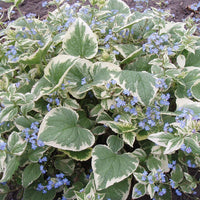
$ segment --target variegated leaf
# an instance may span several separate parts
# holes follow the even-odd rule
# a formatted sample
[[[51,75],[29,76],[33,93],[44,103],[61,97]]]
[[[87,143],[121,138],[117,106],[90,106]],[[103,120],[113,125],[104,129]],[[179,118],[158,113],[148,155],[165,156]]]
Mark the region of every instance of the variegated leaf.
[[[156,144],[161,146],[166,147],[169,141],[170,140],[174,138],[174,135],[170,133],[160,132],[156,133],[155,133],[148,136],[148,139],[155,143]]]
[[[117,78],[116,79],[116,80],[120,86],[124,89],[128,89],[132,94],[133,95],[137,96],[140,102],[144,105],[149,105],[156,95],[157,89],[155,86],[155,78],[150,73],[144,72],[139,72],[124,70],[119,73]]]
[[[98,50],[98,44],[96,36],[92,31],[90,27],[80,18],[78,18],[72,25],[68,30],[64,38],[63,44],[63,48],[66,53],[73,56],[90,59],[94,57],[96,54]]]
[[[107,143],[109,147],[113,152],[118,152],[122,147],[123,149],[124,144],[123,140],[119,137],[114,135],[112,135],[108,137],[107,142]]]
[[[181,145],[184,143],[184,139],[179,137],[176,137],[170,140],[169,141],[166,148],[164,152],[164,154],[170,154],[174,152],[179,149],[180,149]]]
[[[20,135],[19,133],[15,132],[13,132],[10,136],[9,134],[8,143],[8,148],[11,153],[15,155],[19,155],[18,156],[22,154],[26,148],[27,144],[28,143],[24,140],[23,139]]]
[[[108,147],[104,145],[97,145],[94,149],[92,155],[92,166],[94,173],[95,185],[96,183],[97,190],[101,190],[109,187],[110,186],[123,180],[132,174],[136,169],[139,163],[139,160],[131,154],[129,153],[125,153],[121,155],[119,155],[115,153]]]
[[[92,133],[87,129],[81,127],[77,124],[78,120],[78,114],[74,111],[68,108],[64,107],[59,107],[61,108],[55,108],[50,111],[44,118],[40,127],[38,135],[38,140],[39,140],[43,141],[46,145],[65,150],[76,151],[81,151],[90,147],[94,144],[95,140],[95,139]]]

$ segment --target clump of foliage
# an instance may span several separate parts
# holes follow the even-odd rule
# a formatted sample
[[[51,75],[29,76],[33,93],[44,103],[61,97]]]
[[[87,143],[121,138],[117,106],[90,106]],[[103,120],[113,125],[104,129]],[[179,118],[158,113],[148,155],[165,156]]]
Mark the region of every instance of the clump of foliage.
[[[130,194],[134,200],[146,194],[153,199],[172,199],[172,191],[179,195],[189,195],[195,198],[195,189],[200,181],[189,173],[189,168],[198,171],[200,164],[200,89],[200,63],[199,59],[200,49],[200,38],[194,34],[197,27],[190,20],[183,22],[174,22],[167,20],[169,13],[153,8],[144,12],[132,11],[122,0],[115,0],[99,1],[91,0],[89,5],[84,6],[78,3],[71,5],[64,1],[56,1],[42,4],[57,4],[57,9],[48,15],[47,19],[43,20],[38,19],[32,14],[23,16],[8,24],[1,30],[0,63],[0,104],[1,108],[0,117],[0,170],[1,176],[0,183],[1,199],[5,199],[10,192],[17,191],[15,199],[28,200],[74,199],[83,200],[90,199],[119,200],[126,199]],[[23,1],[13,1],[16,7]]]

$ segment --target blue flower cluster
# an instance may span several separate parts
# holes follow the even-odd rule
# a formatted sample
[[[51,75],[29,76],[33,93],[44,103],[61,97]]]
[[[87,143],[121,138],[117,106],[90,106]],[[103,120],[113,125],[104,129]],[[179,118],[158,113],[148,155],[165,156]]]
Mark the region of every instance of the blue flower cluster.
[[[151,130],[150,129],[150,127],[155,127],[156,125],[156,120],[160,121],[159,120],[161,119],[160,112],[159,110],[161,109],[157,106],[152,108],[151,107],[147,107],[145,115],[147,116],[144,119],[138,123],[139,127],[147,131]]]
[[[156,82],[155,85],[155,87],[162,90],[163,89],[167,89],[168,88],[167,84],[166,84],[164,79],[160,78],[157,78],[155,82]]]
[[[168,166],[170,169],[175,170],[176,168],[176,161],[172,161],[172,163],[169,163]]]
[[[155,182],[159,182],[164,183],[166,182],[165,175],[162,171],[161,169],[158,169],[154,175],[153,177],[150,173],[149,176],[147,171],[145,171],[143,172],[141,180],[144,181],[148,180],[149,184],[153,184]]]
[[[47,109],[49,112],[52,108],[51,105],[55,106],[53,105],[59,106],[60,105],[60,101],[58,97],[57,98],[57,93],[56,92],[52,94],[49,94],[49,97],[45,99],[48,101],[47,108]]]
[[[187,160],[187,163],[188,167],[192,168],[196,168],[197,167],[196,164],[193,163],[192,165],[191,160]]]
[[[198,10],[200,7],[200,2],[196,3],[194,3],[189,7],[194,11],[198,11]]]
[[[181,108],[177,110],[183,112],[181,113],[175,118],[177,123],[179,123],[180,127],[183,128],[186,126],[186,121],[190,119],[192,119],[190,118],[194,115],[194,111],[190,109],[186,108]]]
[[[162,52],[163,51],[167,50],[168,55],[172,55],[174,52],[172,51],[177,51],[179,48],[179,44],[177,43],[175,43],[173,47],[171,47],[168,45],[169,41],[169,36],[166,34],[159,35],[157,32],[153,32],[147,39],[147,43],[143,44],[143,51],[145,51],[151,54],[158,54]]]
[[[44,165],[42,165],[42,163],[47,162],[47,157],[46,156],[44,157],[38,160],[40,161],[38,161],[41,165],[40,164],[40,169],[42,173],[43,174],[44,174],[48,171],[44,170]]]
[[[39,130],[38,125],[39,125],[39,121],[38,123],[37,121],[32,123],[30,128],[26,128],[22,130],[23,131],[21,132],[25,134],[25,140],[30,143],[31,143],[31,147],[34,151],[37,147],[43,147],[44,145],[44,143],[40,140],[37,141],[38,136],[37,135],[37,134]]]
[[[160,104],[163,105],[169,106],[170,104],[168,100],[170,99],[170,95],[168,92],[165,96],[165,94],[161,94],[161,97]]]
[[[9,60],[13,62],[17,62],[19,59],[19,57],[17,55],[17,50],[15,46],[11,45],[8,47],[8,50],[5,54],[6,58],[7,56]]]
[[[171,132],[169,133],[173,132],[173,128],[169,127],[170,125],[167,121],[164,125],[164,129],[163,127],[164,132]]]
[[[150,173],[149,176],[146,170],[145,172],[144,170],[143,175],[141,180],[143,181],[148,180],[149,184],[151,184],[151,185],[159,182],[164,183],[166,182],[165,178],[165,174],[163,173],[161,169],[158,169],[154,176],[153,177]],[[159,195],[160,196],[164,196],[162,195],[166,194],[166,189],[164,188],[161,189],[158,185],[155,185],[153,189],[155,190],[153,191]]]
[[[42,191],[43,193],[47,193],[47,191],[52,190],[54,188],[56,189],[60,187],[65,185],[68,186],[70,185],[70,181],[67,179],[63,173],[59,173],[61,174],[56,174],[56,178],[54,178],[48,177],[47,180],[47,185],[41,185],[43,184],[39,183],[36,189],[38,191]]]
[[[110,107],[111,111],[112,110],[116,108],[118,109],[120,108],[127,113],[131,113],[129,114],[136,116],[138,114],[136,108],[134,107],[138,102],[138,98],[134,96],[129,96],[131,95],[129,90],[125,89],[124,89],[122,93],[122,96],[115,98],[115,104],[112,104]],[[115,80],[111,80],[111,83],[109,83],[105,86],[108,88],[110,88],[111,85],[115,85],[116,83],[116,81]],[[119,115],[117,115],[114,120],[117,121],[118,121],[121,116]]]
[[[181,145],[181,150],[189,154],[189,153],[193,152],[192,151],[191,147],[188,147],[184,144]]]

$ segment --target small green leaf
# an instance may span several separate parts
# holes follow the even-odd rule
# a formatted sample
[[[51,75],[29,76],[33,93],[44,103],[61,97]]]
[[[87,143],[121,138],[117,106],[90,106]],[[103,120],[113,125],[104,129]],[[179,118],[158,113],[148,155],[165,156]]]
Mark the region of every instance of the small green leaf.
[[[83,187],[84,189],[84,187],[83,183],[79,182],[75,182],[72,186],[73,187],[68,188],[66,192],[65,191],[63,196],[68,199],[68,198],[71,199],[75,199],[75,191],[80,191]]]
[[[189,174],[185,172],[184,171],[184,176],[186,180],[192,183],[194,181],[193,177]]]
[[[200,112],[200,103],[198,102],[193,101],[187,98],[177,98],[176,100],[177,110],[178,112],[179,108],[187,108],[193,110],[195,115],[198,115]]]
[[[23,197],[23,200],[52,200],[54,199],[56,194],[55,190],[51,190],[46,193],[45,194],[40,191],[37,191],[35,188],[29,187],[25,189]]]
[[[53,89],[54,90],[61,86],[61,83],[62,85],[64,79],[68,72],[74,65],[77,59],[78,58],[72,57],[74,56],[63,55],[59,55],[55,57],[48,63],[49,64],[45,67],[44,72],[44,76],[53,86],[52,90]]]
[[[150,156],[147,161],[147,166],[150,171],[157,170],[157,169],[161,169],[162,164],[160,160],[161,159],[155,158],[157,157]]]
[[[199,101],[200,101],[200,81],[199,80],[197,81],[193,84],[191,88],[192,96]]]
[[[174,182],[179,183],[183,180],[183,171],[180,165],[178,163],[175,167],[175,171],[174,169],[171,173],[171,178]]]
[[[43,141],[46,145],[65,150],[76,151],[81,151],[93,145],[95,141],[95,139],[92,133],[87,129],[81,127],[77,125],[78,119],[78,114],[74,111],[68,108],[64,107],[59,107],[61,108],[55,108],[53,109],[49,112],[47,114],[41,123],[38,135],[38,140],[39,140]]]
[[[122,137],[125,143],[126,142],[129,146],[133,147],[135,141],[136,133],[132,132],[126,132],[122,134]]]
[[[30,161],[36,163],[34,162],[38,162],[38,160],[42,157],[44,153],[47,149],[46,148],[42,148],[38,147],[39,148],[34,149],[36,150],[30,149],[28,153],[28,158]]]
[[[3,171],[5,167],[6,153],[5,151],[0,151],[0,172],[4,172]],[[1,143],[3,141],[1,140],[0,140]]]
[[[124,144],[122,139],[117,136],[113,135],[112,135],[108,137],[107,142],[108,146],[112,151],[116,153],[117,152],[122,148],[123,148]]]
[[[147,187],[147,191],[151,198],[153,198],[155,193],[154,189],[155,185],[153,184],[148,184]]]
[[[73,151],[65,151],[66,154],[71,158],[78,161],[86,161],[90,159],[91,157],[92,152],[92,148],[90,148],[80,151],[77,152]]]
[[[131,13],[130,10],[129,6],[123,1],[121,0],[109,0],[106,2],[106,6],[102,8],[102,10],[106,10],[110,11],[114,10],[118,11],[117,14],[123,14],[127,15]]]
[[[170,154],[174,152],[179,149],[180,149],[180,148],[184,141],[183,138],[177,137],[174,138],[170,140],[169,141],[166,148],[164,152],[164,154]]]
[[[158,145],[165,147],[167,147],[167,145],[169,141],[170,140],[174,138],[174,135],[170,133],[160,132],[156,133],[155,133],[148,136],[148,139]]]
[[[142,52],[142,48],[141,48],[137,49],[137,50],[133,52],[123,60],[121,62],[122,66],[124,64],[128,64],[134,61],[135,57],[136,59],[141,53],[142,55],[143,50]]]
[[[90,59],[94,57],[96,54],[98,50],[98,44],[97,39],[95,35],[92,31],[90,27],[80,18],[78,18],[72,25],[68,30],[64,38],[63,44],[63,48],[66,53],[73,56]]]
[[[23,172],[22,177],[22,184],[24,188],[25,186],[25,188],[29,186],[32,182],[39,178],[39,177],[41,174],[40,165],[37,163],[33,163],[29,165],[28,165]]]
[[[146,186],[145,185],[140,183],[136,183],[133,188],[132,198],[134,199],[144,196],[146,193]]]
[[[0,183],[5,182],[6,182],[12,178],[12,176],[17,169],[19,165],[19,161],[18,157],[14,157],[9,160],[3,173],[3,175],[0,181]]]
[[[16,106],[12,105],[12,106],[5,107],[0,113],[0,123],[4,121],[12,121],[16,116],[18,112],[18,108]]]
[[[136,149],[131,153],[138,158],[141,162],[146,160],[147,155],[146,154],[146,153],[143,149],[139,148]]]
[[[177,62],[180,68],[184,68],[186,61],[185,56],[183,55],[179,55],[177,58]]]
[[[97,145],[94,149],[92,155],[92,168],[94,172],[94,177],[97,190],[101,190],[109,187],[110,186],[123,180],[133,173],[136,169],[139,163],[139,160],[129,153],[127,153],[120,155],[115,154],[110,148],[104,145]],[[104,164],[102,168],[102,163]]]
[[[23,139],[20,135],[20,134],[16,132],[11,132],[13,133],[9,136],[8,141],[8,148],[9,150],[12,154],[20,156],[24,151],[27,145],[27,142],[24,140]]]
[[[196,142],[193,138],[187,137],[184,138],[184,143],[186,146],[191,148],[192,149],[192,153],[199,155],[200,155],[200,146],[197,141]]]
[[[67,176],[71,176],[73,174],[75,166],[75,162],[71,159],[56,159],[54,162],[54,164],[55,168],[66,174]]]
[[[118,183],[116,183],[113,185],[105,189],[100,191],[100,193],[104,193],[105,195],[105,199],[109,199],[109,198],[114,200],[121,199],[119,200],[127,199],[129,192],[131,183],[130,185],[130,179],[128,178]]]

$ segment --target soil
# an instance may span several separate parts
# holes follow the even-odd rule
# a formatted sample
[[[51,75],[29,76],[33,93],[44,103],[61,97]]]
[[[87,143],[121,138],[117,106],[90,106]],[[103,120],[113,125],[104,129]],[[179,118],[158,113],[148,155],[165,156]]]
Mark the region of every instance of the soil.
[[[162,9],[167,9],[171,11],[171,13],[175,15],[176,16],[172,19],[175,21],[181,21],[191,15],[195,15],[193,11],[189,9],[190,5],[194,3],[198,3],[198,1],[196,0],[168,0],[168,4],[167,5],[163,3],[161,6]],[[35,16],[39,18],[44,18],[48,13],[50,11],[54,10],[55,8],[54,6],[46,7],[42,7],[42,2],[46,1],[44,0],[25,0],[19,7],[23,14],[25,15],[29,13],[33,13],[37,15]],[[6,14],[8,9],[11,4],[12,3],[7,3],[0,1],[0,6],[3,10],[5,14],[4,15],[4,20],[7,21]],[[153,0],[149,0],[148,7],[161,7],[155,2],[159,2],[161,1]],[[135,8],[136,3],[132,0],[124,0],[130,7],[131,8]],[[16,13],[11,16],[11,20],[14,20],[19,17],[19,13],[18,13],[15,8],[15,12]],[[70,5],[71,4],[78,1],[74,0],[69,0]]]
[[[174,14],[174,17],[172,17],[172,20],[177,21],[181,21],[187,18],[187,17],[196,15],[194,11],[190,9],[190,5],[194,3],[198,3],[200,1],[194,0],[168,0],[168,4],[163,3],[159,6],[156,2],[160,2],[162,0],[149,0],[149,4],[147,5],[143,4],[144,8],[151,7],[166,9],[170,10],[171,14]],[[29,13],[33,13],[36,14],[36,17],[42,19],[46,18],[49,12],[53,11],[55,8],[54,6],[44,7],[42,7],[42,2],[46,1],[44,0],[24,0],[24,1],[19,7],[23,15],[25,15]],[[172,195],[172,199],[175,200],[189,200],[200,199],[200,185],[199,185],[196,190],[197,194],[196,196],[191,195],[187,196],[184,195],[181,197],[176,196],[175,192],[173,191]],[[7,14],[8,8],[12,5],[11,3],[7,3],[0,1],[0,8],[1,6],[4,14],[3,21],[8,21]],[[124,0],[130,7],[131,8],[135,8],[136,4],[133,0]],[[11,19],[9,20],[14,20],[18,18],[20,16],[16,9],[14,9],[15,13],[11,15]],[[151,199],[147,196],[145,196],[137,200],[147,200]],[[69,0],[69,4],[71,4],[78,1],[74,0]],[[7,200],[9,200],[13,199],[12,194],[10,194]],[[131,192],[128,199],[129,200],[131,200]],[[189,169],[190,173],[192,174],[193,170]],[[199,180],[200,176],[198,172],[198,174],[198,178]]]

